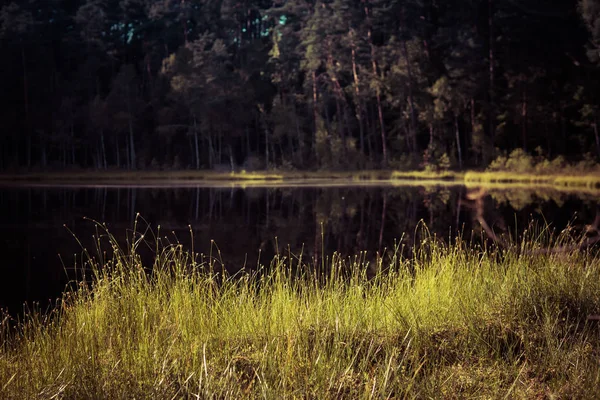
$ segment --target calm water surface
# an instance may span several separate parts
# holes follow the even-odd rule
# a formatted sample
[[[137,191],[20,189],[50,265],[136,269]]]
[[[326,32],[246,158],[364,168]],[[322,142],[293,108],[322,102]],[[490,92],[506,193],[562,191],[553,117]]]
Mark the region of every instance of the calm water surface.
[[[260,262],[267,263],[277,251],[288,248],[297,253],[301,251],[307,259],[338,251],[349,256],[366,250],[370,256],[393,247],[401,238],[407,252],[411,251],[414,241],[418,242],[420,221],[425,222],[430,232],[445,241],[454,240],[458,231],[465,239],[481,237],[482,230],[491,229],[496,234],[519,234],[533,220],[551,223],[556,229],[563,229],[570,221],[577,229],[593,223],[598,213],[598,199],[592,195],[525,191],[482,191],[463,187],[365,186],[361,187],[217,188],[185,187],[139,188],[123,187],[0,187],[0,269],[0,307],[18,314],[25,303],[38,302],[44,308],[49,299],[58,297],[73,276],[72,267],[81,260],[82,245],[92,250],[96,227],[90,219],[106,223],[111,233],[122,243],[132,226],[137,212],[155,229],[160,225],[161,235],[191,246],[191,226],[195,251],[208,253],[213,239],[221,252],[221,258],[227,270],[234,272],[242,268],[253,268]],[[138,221],[138,230],[144,230],[146,223]],[[81,246],[71,232],[82,242]]]

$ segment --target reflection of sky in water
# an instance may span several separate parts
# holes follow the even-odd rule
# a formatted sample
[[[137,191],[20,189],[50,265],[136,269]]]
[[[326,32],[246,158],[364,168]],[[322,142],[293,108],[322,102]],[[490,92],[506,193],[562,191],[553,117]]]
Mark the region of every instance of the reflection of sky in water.
[[[74,232],[86,248],[95,249],[92,236],[96,234],[96,226],[89,219],[107,223],[110,232],[123,242],[138,212],[152,227],[155,235],[160,224],[160,236],[179,241],[186,246],[191,246],[190,226],[192,226],[195,251],[209,253],[211,240],[217,244],[226,268],[234,271],[244,266],[255,267],[259,258],[264,264],[279,250],[289,249],[296,254],[302,251],[306,259],[338,251],[349,256],[365,250],[372,256],[384,249],[391,249],[400,238],[409,254],[413,242],[419,243],[419,225],[423,222],[431,234],[442,240],[452,239],[458,231],[464,239],[479,238],[486,224],[496,234],[519,234],[533,219],[562,230],[570,221],[581,230],[596,219],[596,204],[593,195],[575,195],[561,192],[501,191],[481,191],[460,187],[378,186],[334,187],[325,188],[305,187],[261,188],[199,188],[195,187],[163,188],[114,188],[99,187],[77,188],[0,188],[0,250],[3,255],[3,278],[0,284],[0,306],[20,309],[23,300],[45,301],[58,295],[68,280],[65,270],[72,267],[76,254],[81,254],[81,247],[64,225]],[[145,229],[146,223],[140,220],[138,230]]]

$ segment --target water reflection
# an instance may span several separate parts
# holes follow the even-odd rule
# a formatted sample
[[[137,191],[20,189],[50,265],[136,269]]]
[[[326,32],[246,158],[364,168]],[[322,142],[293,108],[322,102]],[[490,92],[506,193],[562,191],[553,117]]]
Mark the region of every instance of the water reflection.
[[[422,220],[431,233],[443,240],[453,240],[459,231],[465,239],[481,236],[483,232],[500,242],[503,234],[517,235],[533,219],[547,222],[561,230],[571,221],[577,230],[598,230],[599,217],[596,196],[592,194],[571,194],[559,192],[537,192],[521,190],[513,192],[447,187],[392,186],[386,187],[362,187],[294,188],[204,188],[196,187],[162,188],[115,188],[101,187],[79,188],[0,188],[0,244],[3,277],[0,281],[0,306],[20,311],[23,301],[39,301],[43,303],[59,294],[69,280],[68,273],[82,250],[65,225],[81,239],[83,246],[93,249],[94,224],[83,217],[106,223],[111,233],[123,242],[138,212],[155,228],[160,225],[162,236],[176,237],[185,246],[191,246],[190,226],[193,232],[194,248],[200,252],[209,253],[212,239],[218,244],[225,267],[233,273],[243,267],[252,268],[260,262],[268,262],[274,254],[288,248],[297,253],[302,250],[304,258],[317,260],[323,255],[337,251],[350,255],[366,250],[371,257],[392,247],[400,238],[408,255],[420,239],[418,227]]]

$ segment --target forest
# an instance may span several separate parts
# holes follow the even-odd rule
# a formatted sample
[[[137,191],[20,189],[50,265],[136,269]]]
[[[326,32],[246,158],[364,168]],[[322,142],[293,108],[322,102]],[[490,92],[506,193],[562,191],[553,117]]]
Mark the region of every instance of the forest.
[[[551,159],[562,155],[567,161],[596,160],[600,157],[600,0],[177,0],[26,0],[0,2],[0,91],[2,95],[0,149],[0,171],[88,169],[246,169],[349,170],[371,168],[417,169],[432,165],[448,169],[484,168],[495,158],[518,149],[530,155]]]

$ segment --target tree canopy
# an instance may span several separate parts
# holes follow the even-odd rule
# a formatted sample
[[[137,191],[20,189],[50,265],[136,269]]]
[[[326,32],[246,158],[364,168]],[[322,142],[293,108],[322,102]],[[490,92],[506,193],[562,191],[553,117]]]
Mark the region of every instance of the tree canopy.
[[[55,0],[43,1],[0,2],[0,87],[4,103],[1,109],[0,170],[77,167],[102,169],[245,168],[351,169],[355,168],[484,167],[495,157],[517,149],[550,157],[561,155],[570,160],[600,157],[598,122],[600,110],[600,1],[480,0],[221,0]]]

